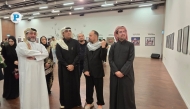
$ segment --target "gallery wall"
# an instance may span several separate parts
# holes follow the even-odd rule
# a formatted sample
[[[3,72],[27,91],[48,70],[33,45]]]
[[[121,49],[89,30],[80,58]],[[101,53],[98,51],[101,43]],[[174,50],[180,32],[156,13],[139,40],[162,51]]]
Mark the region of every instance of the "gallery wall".
[[[190,109],[190,43],[189,39],[186,39],[183,41],[183,36],[186,34],[183,34],[184,27],[190,25],[190,15],[188,11],[190,8],[189,6],[190,2],[189,0],[183,0],[183,2],[182,2],[178,0],[167,0],[166,6],[165,21],[165,27],[164,42],[163,57],[163,61],[176,86],[185,102],[188,108],[189,109]],[[188,46],[182,46],[178,46],[178,50],[177,51],[178,34],[178,30],[179,30],[182,29],[182,43],[186,41],[189,41]],[[173,46],[168,48],[166,43],[167,41],[167,37],[174,32],[174,39],[173,41],[174,43],[170,45],[174,45]],[[187,47],[187,54],[181,50],[182,51],[178,52],[180,47],[182,49],[186,48]]]
[[[140,37],[140,45],[135,47],[136,56],[139,57],[150,57],[151,53],[157,53],[161,54],[162,48],[162,31],[164,28],[164,10],[165,10],[163,6],[159,6],[157,10],[151,10],[151,7],[142,8],[126,10],[125,9],[123,13],[119,13],[116,11],[99,13],[89,14],[85,14],[85,16],[72,15],[70,16],[57,17],[54,19],[47,18],[39,19],[33,19],[30,21],[24,20],[26,21],[21,21],[20,23],[15,25],[16,29],[16,37],[24,37],[23,31],[27,28],[30,27],[36,28],[38,31],[38,37],[40,37],[44,35],[47,37],[55,36],[57,38],[61,37],[60,36],[60,29],[66,26],[70,26],[75,36],[76,39],[76,35],[81,32],[87,37],[88,37],[88,35],[91,30],[95,30],[99,32],[100,36],[104,38],[105,39],[108,37],[113,37],[113,33],[115,29],[118,25],[126,26],[126,27],[128,31],[129,41],[131,41],[131,37]],[[145,46],[145,37],[155,37],[155,45],[153,46]]]

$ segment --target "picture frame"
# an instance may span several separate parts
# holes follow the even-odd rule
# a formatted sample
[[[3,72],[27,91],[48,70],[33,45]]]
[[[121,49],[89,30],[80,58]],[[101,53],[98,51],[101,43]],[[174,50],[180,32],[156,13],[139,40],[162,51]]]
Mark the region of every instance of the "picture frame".
[[[18,38],[18,43],[22,42],[22,39],[20,38]]]
[[[169,36],[170,35],[166,36],[166,48],[169,48]]]
[[[106,43],[107,41],[108,45],[112,45],[115,41],[114,37],[107,37]]]
[[[169,46],[168,46],[170,50],[171,48],[171,33],[169,36]]]
[[[177,47],[177,51],[180,52],[181,52],[182,39],[182,29],[181,29],[179,30],[178,31],[178,36]]]
[[[145,46],[155,46],[155,37],[145,37]]]
[[[36,43],[39,43],[39,38],[36,38]]]
[[[189,33],[189,25],[183,28],[183,38],[182,49],[182,53],[187,54],[188,52],[188,47]]]
[[[131,42],[136,46],[140,46],[140,37],[131,37]]]
[[[174,33],[172,33],[171,36],[171,50],[175,49],[174,48]]]

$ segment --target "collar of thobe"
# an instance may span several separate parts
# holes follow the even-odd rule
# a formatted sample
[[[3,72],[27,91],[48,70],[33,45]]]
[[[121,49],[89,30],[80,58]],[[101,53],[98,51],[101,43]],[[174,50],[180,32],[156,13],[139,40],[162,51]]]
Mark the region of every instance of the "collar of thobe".
[[[126,40],[120,41],[118,39],[118,42],[122,44],[128,42]]]
[[[60,48],[62,48],[66,50],[68,50],[68,46],[67,45],[64,41],[64,40],[61,39],[56,42],[62,47]]]

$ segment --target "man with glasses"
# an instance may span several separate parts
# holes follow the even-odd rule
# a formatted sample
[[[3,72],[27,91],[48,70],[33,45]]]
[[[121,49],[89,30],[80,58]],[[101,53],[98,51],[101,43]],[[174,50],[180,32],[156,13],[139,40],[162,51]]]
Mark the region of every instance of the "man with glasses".
[[[70,27],[66,27],[60,30],[63,37],[62,39],[58,40],[57,41],[56,49],[56,53],[58,61],[58,73],[60,89],[60,99],[61,109],[65,108],[67,109],[71,109],[78,106],[81,106],[81,102],[79,85],[79,64],[80,50],[80,46],[77,40],[73,39],[72,38],[72,32]]]
[[[24,42],[21,42],[17,44],[16,50],[18,58],[19,79],[20,93],[20,109],[50,109],[49,106],[49,100],[46,82],[45,76],[44,65],[44,59],[48,56],[48,52],[44,46],[42,44],[36,43],[37,30],[33,28],[28,28],[24,31],[25,35],[25,39]]]

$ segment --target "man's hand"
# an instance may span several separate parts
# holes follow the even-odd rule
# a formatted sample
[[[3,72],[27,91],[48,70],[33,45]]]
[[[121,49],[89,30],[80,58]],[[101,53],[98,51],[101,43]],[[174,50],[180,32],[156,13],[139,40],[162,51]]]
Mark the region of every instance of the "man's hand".
[[[124,76],[120,71],[116,71],[118,72],[115,72],[115,74],[118,78],[122,78]]]
[[[50,63],[46,63],[45,66],[46,70],[47,69],[50,67]]]
[[[90,76],[90,75],[89,71],[85,71],[84,73],[86,76]]]
[[[14,61],[14,64],[17,65],[18,65],[18,61]]]
[[[67,70],[72,71],[74,70],[74,66],[73,65],[69,65],[65,67],[67,67]]]
[[[31,60],[35,60],[35,57],[27,57],[27,59]]]
[[[106,46],[106,41],[102,41],[101,44],[102,48],[105,48]]]

